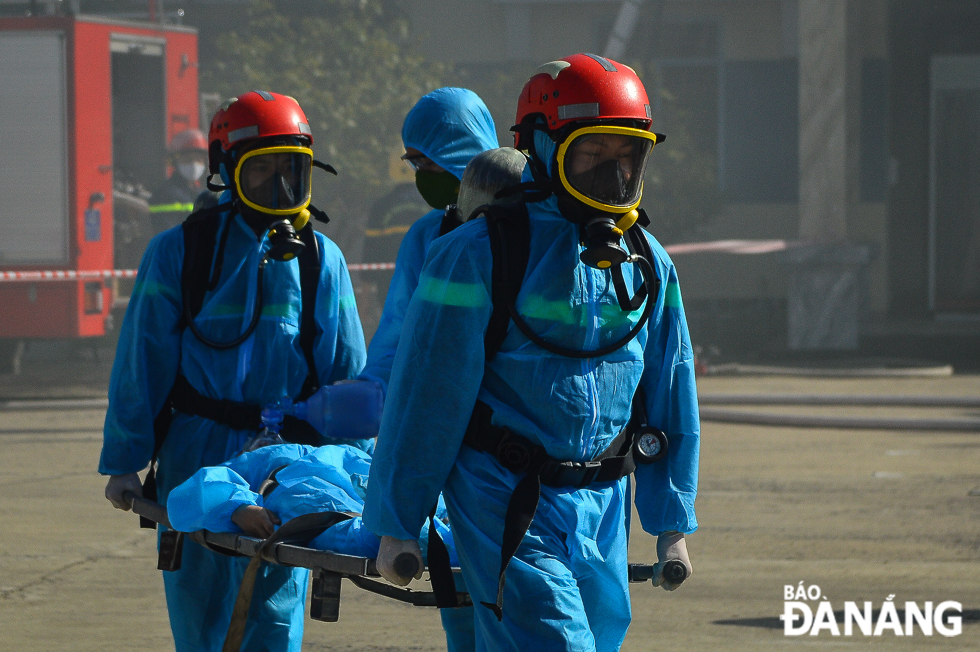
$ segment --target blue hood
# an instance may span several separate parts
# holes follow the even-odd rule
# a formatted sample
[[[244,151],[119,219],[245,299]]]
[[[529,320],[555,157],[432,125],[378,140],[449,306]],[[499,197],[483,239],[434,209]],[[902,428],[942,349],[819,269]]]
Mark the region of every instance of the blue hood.
[[[540,159],[545,162],[548,172],[550,178],[553,173],[552,168],[553,156],[557,147],[553,140],[542,131],[535,131],[533,136],[534,140],[535,149]],[[542,212],[560,214],[557,204],[557,198],[554,194],[543,201],[534,203]],[[534,179],[529,162],[525,167],[522,176],[522,182],[532,182]]]
[[[459,88],[440,88],[422,97],[407,115],[402,128],[402,139],[405,147],[417,149],[434,162],[460,179],[467,164],[473,157],[484,151],[497,148],[498,144],[494,122],[484,102],[471,90]]]

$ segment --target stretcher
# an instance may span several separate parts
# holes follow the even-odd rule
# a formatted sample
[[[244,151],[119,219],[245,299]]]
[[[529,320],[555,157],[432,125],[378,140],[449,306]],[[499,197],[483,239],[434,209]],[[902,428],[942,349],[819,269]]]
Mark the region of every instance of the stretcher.
[[[124,497],[132,503],[133,512],[145,519],[166,527],[161,536],[158,569],[166,571],[178,570],[180,566],[180,551],[184,537],[220,553],[253,558],[260,555],[264,561],[284,566],[308,568],[312,573],[310,615],[312,619],[324,622],[337,622],[339,618],[342,579],[346,578],[357,587],[385,597],[421,607],[436,607],[435,592],[417,590],[395,586],[379,580],[380,574],[373,559],[314,549],[286,542],[275,542],[270,545],[266,541],[242,534],[201,531],[190,533],[179,533],[171,528],[165,507],[157,503],[127,492]],[[630,582],[639,583],[651,580],[655,575],[654,565],[631,563],[628,568]],[[401,576],[415,576],[418,571],[416,558],[406,552],[394,560]],[[664,572],[668,580],[678,583],[686,578],[686,569],[682,563],[672,560],[665,565]],[[471,606],[472,602],[468,593],[457,592],[458,606]]]

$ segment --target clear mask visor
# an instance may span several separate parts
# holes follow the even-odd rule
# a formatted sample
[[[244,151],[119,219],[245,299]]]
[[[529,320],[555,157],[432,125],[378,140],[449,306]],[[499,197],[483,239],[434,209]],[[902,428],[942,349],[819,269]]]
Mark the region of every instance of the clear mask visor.
[[[560,179],[565,188],[576,198],[588,205],[601,210],[613,212],[628,212],[638,205],[642,192],[642,182],[649,153],[657,142],[657,134],[634,128],[606,126],[580,128],[572,133],[559,148],[558,157]]]
[[[312,149],[296,146],[278,146],[253,150],[244,154],[236,170],[236,183],[241,198],[249,207],[262,212],[275,215],[288,215],[304,208],[310,203],[311,191]]]

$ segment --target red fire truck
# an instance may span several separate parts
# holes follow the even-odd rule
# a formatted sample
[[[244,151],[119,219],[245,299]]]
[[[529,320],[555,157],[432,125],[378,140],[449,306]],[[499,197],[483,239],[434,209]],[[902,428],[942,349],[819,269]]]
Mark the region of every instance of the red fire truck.
[[[166,145],[175,133],[200,126],[196,30],[179,26],[131,22],[80,15],[0,18],[0,307],[0,341],[33,338],[70,338],[104,336],[118,286],[111,271],[134,264],[141,252],[128,251],[118,229],[127,205],[141,202],[135,189],[152,189],[165,178]]]

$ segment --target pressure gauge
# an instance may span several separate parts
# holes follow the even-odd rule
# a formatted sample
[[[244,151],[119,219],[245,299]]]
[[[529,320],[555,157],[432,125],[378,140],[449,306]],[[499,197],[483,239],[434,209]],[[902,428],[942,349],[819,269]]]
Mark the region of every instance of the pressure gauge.
[[[658,429],[648,426],[640,427],[634,437],[634,442],[633,451],[636,462],[642,464],[647,464],[658,461],[664,458],[667,452],[668,442],[664,433]]]

